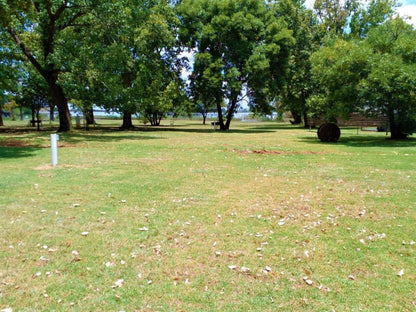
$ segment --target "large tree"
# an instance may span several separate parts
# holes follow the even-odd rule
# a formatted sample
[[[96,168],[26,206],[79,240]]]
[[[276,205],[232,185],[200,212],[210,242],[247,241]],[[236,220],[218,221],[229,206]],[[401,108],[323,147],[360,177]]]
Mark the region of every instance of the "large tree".
[[[271,9],[272,5],[260,0],[183,0],[179,7],[182,26],[180,35],[186,45],[195,52],[195,62],[192,75],[193,85],[199,93],[205,93],[197,97],[206,100],[213,100],[216,104],[221,131],[229,129],[232,118],[242,100],[246,98],[250,100],[254,110],[266,111],[271,109],[270,103],[275,95],[270,91],[277,85],[283,85],[289,54],[289,48],[293,43],[293,39],[283,20],[275,16]]]
[[[72,38],[76,27],[86,27],[79,21],[88,11],[88,1],[80,0],[45,0],[19,1],[7,0],[5,1],[0,1],[0,31],[9,34],[9,38],[18,46],[21,52],[28,62],[30,62],[47,83],[50,95],[59,112],[59,120],[60,122],[59,131],[67,131],[71,129],[71,121],[67,98],[63,88],[59,80],[61,73],[68,70],[68,65],[72,60],[66,56],[72,48],[73,42]]]
[[[389,20],[385,23],[370,30],[365,40],[356,40],[348,41],[341,39],[334,40],[312,56],[314,77],[320,86],[319,90],[311,97],[309,103],[312,109],[318,114],[324,114],[328,120],[338,117],[347,117],[352,111],[361,111],[368,114],[382,114],[388,117],[392,139],[403,139],[415,131],[416,101],[416,31],[402,20],[398,18]]]
[[[310,57],[312,53],[318,49],[322,36],[319,26],[312,10],[307,9],[304,5],[303,1],[291,0],[282,0],[277,2],[276,7],[276,14],[284,19],[288,25],[289,29],[293,31],[293,36],[297,42],[292,46],[290,51],[289,66],[286,77],[286,83],[283,89],[280,93],[279,101],[276,102],[278,111],[291,111],[293,118],[292,124],[300,124],[303,116],[304,126],[308,127],[307,107],[306,102],[314,87],[314,84],[311,78],[311,66]]]

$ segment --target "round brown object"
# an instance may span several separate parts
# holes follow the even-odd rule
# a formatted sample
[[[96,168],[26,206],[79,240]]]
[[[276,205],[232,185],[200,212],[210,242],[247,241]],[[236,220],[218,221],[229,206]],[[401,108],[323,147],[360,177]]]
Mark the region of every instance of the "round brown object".
[[[317,131],[318,137],[322,142],[337,142],[340,137],[341,133],[340,129],[336,124],[332,123],[325,123],[320,126]]]

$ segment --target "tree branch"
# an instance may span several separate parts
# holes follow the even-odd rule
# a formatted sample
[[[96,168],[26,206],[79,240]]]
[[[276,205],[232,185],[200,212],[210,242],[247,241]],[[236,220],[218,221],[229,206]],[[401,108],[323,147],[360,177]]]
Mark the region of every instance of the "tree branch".
[[[64,2],[52,16],[55,21],[59,19],[62,14],[65,10],[66,9],[68,8],[67,3],[68,5],[68,0],[65,0]]]
[[[61,31],[68,27],[75,26],[78,24],[75,24],[74,23],[77,19],[85,14],[85,13],[80,11],[80,12],[77,13],[65,23],[63,25],[59,26],[59,30]],[[79,24],[78,25],[82,25],[83,24]]]
[[[20,39],[18,35],[13,28],[8,28],[10,29],[6,29],[18,46],[19,46],[23,53],[36,69],[43,77],[45,73],[45,72],[44,68],[42,66],[36,59],[21,40]]]

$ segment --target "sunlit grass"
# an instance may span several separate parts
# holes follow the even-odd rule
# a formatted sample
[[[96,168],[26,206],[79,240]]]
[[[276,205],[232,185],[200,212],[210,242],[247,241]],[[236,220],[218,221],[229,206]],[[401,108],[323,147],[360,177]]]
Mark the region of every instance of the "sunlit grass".
[[[39,132],[13,131],[0,133],[1,180],[0,218],[0,309],[9,307],[16,311],[34,310],[79,311],[300,311],[366,311],[413,310],[415,301],[415,194],[415,141],[396,142],[386,139],[385,134],[342,129],[342,136],[338,144],[321,144],[316,137],[316,132],[277,123],[233,123],[231,132],[216,132],[196,121],[175,120],[158,128],[140,126],[136,131],[117,131],[118,121],[103,121],[89,131],[79,130],[60,135],[59,164],[54,168],[50,165],[49,130]]]

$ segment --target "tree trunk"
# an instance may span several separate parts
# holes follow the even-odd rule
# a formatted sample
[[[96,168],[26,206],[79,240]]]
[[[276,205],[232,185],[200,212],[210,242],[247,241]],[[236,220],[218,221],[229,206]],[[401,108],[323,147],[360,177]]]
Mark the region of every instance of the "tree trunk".
[[[389,109],[388,111],[388,115],[390,127],[391,139],[398,140],[402,140],[407,138],[407,136],[403,131],[402,127],[397,122],[395,118],[395,114],[393,109]]]
[[[220,130],[225,130],[224,122],[223,117],[221,103],[222,103],[222,99],[220,99],[216,98],[216,103],[218,116],[218,120],[220,124]]]
[[[37,131],[40,131],[40,120],[39,115],[40,109],[36,109],[36,115],[37,127]]]
[[[83,111],[86,120],[86,124],[88,125],[92,125],[96,123],[95,122],[93,110],[92,108],[88,108],[84,109],[84,113]]]
[[[50,121],[55,121],[54,111],[55,107],[54,105],[50,105]]]
[[[3,118],[2,115],[2,110],[0,107],[0,126],[4,126]]]
[[[231,105],[228,109],[227,115],[227,119],[225,124],[223,128],[220,129],[222,130],[229,130],[230,128],[230,124],[234,114],[235,109],[237,105],[237,97],[235,97],[231,99]]]
[[[124,112],[123,115],[123,123],[120,129],[124,130],[128,130],[134,128],[132,121],[132,114],[129,112]]]
[[[59,124],[58,132],[65,132],[71,130],[71,118],[67,99],[61,86],[56,83],[57,77],[55,79],[54,75],[50,75],[49,79],[47,79],[52,100],[58,109],[60,126]]]
[[[294,120],[289,122],[291,122],[291,124],[298,125],[296,124],[301,124],[302,121],[301,114],[300,114],[297,112],[292,110],[291,113]]]
[[[306,112],[303,113],[304,124],[304,128],[309,128],[309,119]]]

